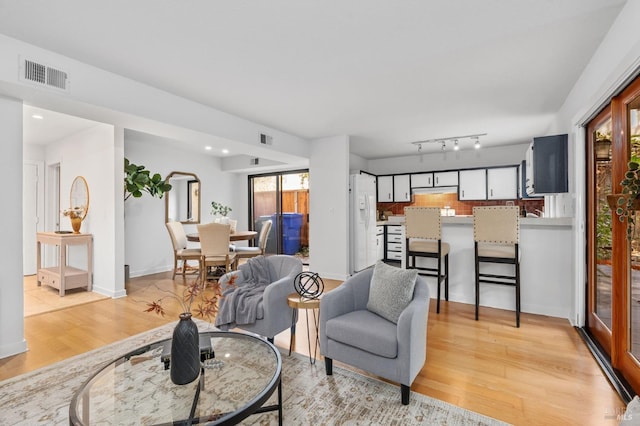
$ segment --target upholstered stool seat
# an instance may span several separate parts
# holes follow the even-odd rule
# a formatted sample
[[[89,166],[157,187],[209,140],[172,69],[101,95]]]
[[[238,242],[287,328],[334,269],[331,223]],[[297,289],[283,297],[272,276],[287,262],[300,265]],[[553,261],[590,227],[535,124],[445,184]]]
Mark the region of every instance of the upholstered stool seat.
[[[412,251],[430,253],[438,253],[438,245],[437,241],[431,241],[416,239],[412,239],[409,243],[409,250]],[[441,245],[441,257],[448,255],[450,250],[450,244],[442,242]]]
[[[437,307],[436,312],[440,313],[441,283],[445,283],[445,300],[449,300],[449,260],[450,244],[441,241],[441,216],[439,208],[425,207],[405,207],[406,245],[406,269],[417,269],[420,275],[436,277],[437,281]],[[416,257],[436,259],[437,267],[416,266]],[[442,269],[442,260],[444,260],[444,273]]]
[[[515,245],[489,244],[478,244],[478,256],[483,257],[510,258],[515,258]],[[520,256],[520,253],[517,255]]]

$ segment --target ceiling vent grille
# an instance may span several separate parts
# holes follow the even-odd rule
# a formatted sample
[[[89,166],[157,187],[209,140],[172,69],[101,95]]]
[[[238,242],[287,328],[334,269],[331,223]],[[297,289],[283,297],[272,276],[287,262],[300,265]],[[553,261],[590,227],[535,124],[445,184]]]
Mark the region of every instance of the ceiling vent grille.
[[[24,80],[67,91],[68,81],[68,74],[65,72],[49,66],[25,59],[24,62],[24,72],[21,76]]]
[[[250,165],[259,165],[259,158],[255,157],[257,158],[251,158],[250,161]]]

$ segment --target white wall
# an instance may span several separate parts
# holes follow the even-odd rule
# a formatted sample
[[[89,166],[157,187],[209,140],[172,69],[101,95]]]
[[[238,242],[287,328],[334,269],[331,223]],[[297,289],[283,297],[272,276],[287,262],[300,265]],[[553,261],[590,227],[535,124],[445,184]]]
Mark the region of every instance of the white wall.
[[[168,137],[178,140],[186,140],[221,147],[230,141],[252,150],[256,157],[266,158],[282,162],[299,161],[301,157],[308,157],[308,145],[304,139],[224,112],[120,76],[38,47],[0,34],[0,92],[26,100],[35,105],[69,114]],[[27,58],[54,66],[69,73],[71,90],[65,93],[37,87],[19,80],[19,58]],[[265,146],[260,143],[260,133],[268,134],[273,137],[273,145]]]
[[[123,280],[116,279],[115,261],[116,245],[115,187],[113,183],[116,178],[112,165],[115,157],[115,132],[113,126],[98,123],[93,127],[48,145],[46,149],[46,165],[60,163],[60,208],[63,210],[69,207],[69,192],[75,176],[83,176],[88,183],[90,201],[88,214],[82,224],[81,232],[93,234],[93,291],[113,297],[120,297],[125,295]],[[87,261],[84,246],[70,248],[69,263],[85,269]],[[70,221],[63,215],[60,219],[60,230],[71,230]],[[46,229],[47,232],[55,229]]]
[[[310,244],[310,270],[318,273],[321,277],[333,279],[345,279],[348,275],[349,260],[348,199],[349,177],[349,136],[335,136],[311,141],[309,177],[310,187],[310,223],[309,232]]]
[[[369,161],[355,154],[351,153],[349,157],[349,164],[350,174],[356,174],[362,171],[369,172]]]
[[[640,67],[640,34],[637,30],[637,18],[640,14],[640,2],[636,1],[627,2],[591,60],[577,81],[558,114],[555,126],[556,133],[569,133],[573,143],[570,161],[571,178],[575,186],[575,207],[576,213],[574,251],[575,276],[572,297],[572,310],[570,319],[573,325],[584,326],[585,295],[584,290],[584,283],[586,279],[584,268],[585,224],[585,168],[584,153],[585,133],[582,127],[591,115],[595,113]]]
[[[22,143],[22,102],[18,100],[0,96],[0,164],[0,168],[6,181],[10,183],[3,190],[6,204],[2,214],[3,221],[6,225],[3,234],[3,243],[0,247],[0,257],[2,261],[2,280],[0,280],[0,358],[26,351],[27,347],[24,335],[23,303],[24,305],[22,265],[22,164],[23,160]]]
[[[161,138],[137,132],[125,131],[124,151],[126,158],[137,165],[143,165],[153,173],[158,173],[165,177],[173,171],[195,173],[201,181],[201,223],[211,222],[213,218],[210,214],[210,202],[215,201],[228,205],[234,210],[228,216],[238,221],[238,229],[247,229],[246,204],[241,195],[247,191],[242,189],[247,183],[238,175],[221,171],[220,159],[192,151],[181,149]],[[141,198],[129,198],[125,204],[125,261],[130,267],[130,276],[134,277],[173,269],[173,254],[171,242],[165,224],[165,199],[154,198],[145,193]],[[184,224],[186,233],[197,232],[195,224]]]
[[[525,154],[528,144],[521,144],[495,148],[483,148],[476,150],[447,151],[443,153],[419,154],[408,156],[368,160],[368,172],[375,174],[409,173],[438,170],[443,170],[508,165],[518,165],[525,158]]]

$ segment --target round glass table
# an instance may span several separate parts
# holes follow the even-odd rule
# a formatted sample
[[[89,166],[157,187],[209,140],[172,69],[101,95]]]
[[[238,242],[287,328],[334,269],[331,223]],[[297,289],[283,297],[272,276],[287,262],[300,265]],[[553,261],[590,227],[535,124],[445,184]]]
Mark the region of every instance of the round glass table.
[[[69,411],[70,425],[111,424],[125,425],[132,424],[158,425],[163,424],[208,424],[217,425],[236,424],[252,414],[278,410],[279,424],[282,424],[281,381],[281,355],[273,345],[257,337],[240,333],[215,331],[200,333],[200,345],[202,365],[200,376],[190,384],[176,385],[172,383],[169,372],[171,339],[160,341],[132,351],[108,364],[86,381],[73,397]],[[277,388],[277,404],[263,406]]]

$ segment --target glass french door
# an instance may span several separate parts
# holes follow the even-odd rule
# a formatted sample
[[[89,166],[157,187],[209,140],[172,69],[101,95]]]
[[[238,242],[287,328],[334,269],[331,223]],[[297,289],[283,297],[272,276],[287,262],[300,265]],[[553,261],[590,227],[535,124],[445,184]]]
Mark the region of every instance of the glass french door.
[[[606,108],[588,125],[588,158],[587,165],[589,169],[587,187],[589,191],[588,197],[589,225],[589,273],[588,324],[591,332],[608,354],[611,355],[612,317],[612,263],[613,253],[612,230],[612,221],[615,217],[615,199],[612,188],[612,166],[613,162],[611,144],[612,123],[610,108]],[[614,201],[610,206],[609,201]]]
[[[636,391],[640,393],[640,226],[635,226],[627,236],[627,221],[619,219],[615,211],[617,199],[616,194],[621,192],[620,182],[624,177],[629,161],[640,162],[640,76],[618,95],[587,125],[587,190],[588,256],[587,329],[610,356],[612,367],[620,372]],[[635,223],[640,225],[640,211],[634,213]]]

